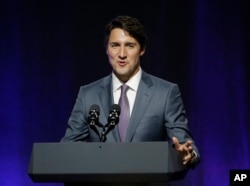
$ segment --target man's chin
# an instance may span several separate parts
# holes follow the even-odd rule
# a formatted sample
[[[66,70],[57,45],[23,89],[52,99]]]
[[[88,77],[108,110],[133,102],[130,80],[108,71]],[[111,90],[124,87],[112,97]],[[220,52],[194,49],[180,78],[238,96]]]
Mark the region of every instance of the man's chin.
[[[126,82],[129,78],[130,77],[128,73],[125,73],[128,71],[124,72],[126,71],[119,71],[115,73],[118,79],[124,82]]]

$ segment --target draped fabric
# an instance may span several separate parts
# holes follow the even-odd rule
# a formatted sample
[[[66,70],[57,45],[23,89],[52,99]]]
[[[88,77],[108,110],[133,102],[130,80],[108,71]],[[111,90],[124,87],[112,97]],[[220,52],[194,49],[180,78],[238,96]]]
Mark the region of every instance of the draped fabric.
[[[64,134],[69,116],[77,95],[80,86],[98,79],[110,73],[111,68],[108,63],[103,42],[103,33],[105,25],[109,20],[118,15],[129,15],[137,17],[145,27],[149,39],[146,54],[142,58],[142,68],[147,72],[179,84],[182,94],[189,121],[190,129],[199,148],[202,159],[200,165],[194,170],[190,170],[184,180],[174,183],[176,185],[209,186],[214,185],[229,186],[229,169],[250,169],[250,108],[249,41],[250,37],[249,22],[249,2],[237,1],[211,1],[207,0],[185,1],[181,2],[160,0],[140,2],[128,0],[124,1],[70,1],[64,0],[60,1],[32,0],[27,1],[9,0],[0,3],[0,120],[0,182],[2,186],[22,186],[43,185],[58,186],[63,184],[58,183],[40,184],[33,183],[27,174],[28,166],[33,142],[58,142]]]

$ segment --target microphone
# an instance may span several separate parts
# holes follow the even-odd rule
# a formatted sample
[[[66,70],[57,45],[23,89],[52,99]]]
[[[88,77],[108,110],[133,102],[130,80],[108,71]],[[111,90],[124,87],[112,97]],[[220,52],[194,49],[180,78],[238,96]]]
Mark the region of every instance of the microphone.
[[[97,125],[99,126],[100,125],[99,122],[99,118],[100,108],[99,106],[94,104],[94,106],[93,104],[90,108],[88,119],[88,122],[91,129],[92,127],[92,129],[98,136],[100,139],[100,134],[96,126]]]
[[[90,126],[92,126],[99,125],[99,121],[100,107],[97,105],[95,104],[91,106],[90,109],[88,118],[88,122]]]
[[[90,108],[88,119],[89,126],[90,126],[99,137],[101,142],[105,142],[106,140],[106,136],[115,126],[119,121],[120,110],[120,106],[117,104],[113,104],[111,107],[110,112],[108,118],[108,122],[106,125],[102,125],[99,121],[100,108],[99,106],[94,104]],[[96,126],[100,127],[102,128],[102,132],[100,133]]]
[[[108,119],[108,127],[112,127],[113,128],[117,123],[118,125],[119,120],[120,110],[120,106],[117,104],[113,104],[111,107],[110,113]]]

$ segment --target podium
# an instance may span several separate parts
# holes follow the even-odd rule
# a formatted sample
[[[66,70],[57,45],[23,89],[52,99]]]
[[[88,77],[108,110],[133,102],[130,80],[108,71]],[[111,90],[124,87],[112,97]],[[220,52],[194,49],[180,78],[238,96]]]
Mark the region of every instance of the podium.
[[[34,142],[29,166],[28,173],[33,182],[41,183],[48,182],[62,182],[66,185],[75,185],[79,184],[86,185],[120,185],[124,184],[133,185],[133,183],[166,183],[171,181],[183,179],[188,171],[187,167],[183,165],[180,157],[173,147],[166,142],[143,142],[121,143],[111,143],[91,142],[87,143],[83,142],[68,142],[66,143],[35,143]]]

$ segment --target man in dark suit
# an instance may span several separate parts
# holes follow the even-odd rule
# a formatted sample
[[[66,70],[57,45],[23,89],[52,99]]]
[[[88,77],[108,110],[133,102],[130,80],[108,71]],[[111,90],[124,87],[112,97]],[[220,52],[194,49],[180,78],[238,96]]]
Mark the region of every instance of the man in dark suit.
[[[89,111],[90,107],[95,104],[100,106],[99,122],[103,124],[108,123],[108,117],[111,105],[119,102],[121,91],[121,86],[125,83],[128,87],[127,94],[128,108],[126,110],[129,116],[128,126],[119,131],[120,122],[106,135],[106,142],[127,142],[162,141],[170,141],[178,152],[181,154],[184,164],[194,166],[199,162],[200,156],[197,148],[188,129],[188,122],[185,113],[180,91],[177,85],[149,74],[142,70],[140,64],[140,57],[145,53],[146,45],[146,36],[144,32],[143,27],[137,19],[129,16],[118,16],[109,23],[106,28],[106,52],[111,66],[113,70],[111,74],[95,82],[81,87],[68,123],[65,135],[61,140],[63,142],[72,142],[81,141],[96,142],[100,140],[96,132],[90,128],[88,121]],[[124,111],[121,108],[121,116]]]

